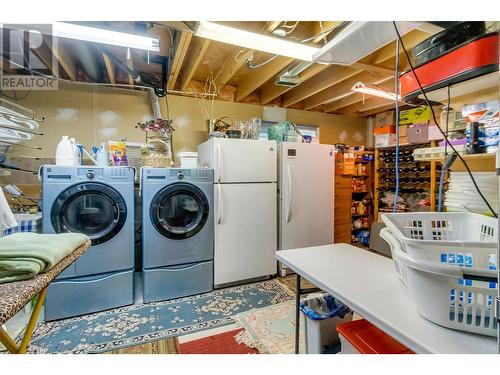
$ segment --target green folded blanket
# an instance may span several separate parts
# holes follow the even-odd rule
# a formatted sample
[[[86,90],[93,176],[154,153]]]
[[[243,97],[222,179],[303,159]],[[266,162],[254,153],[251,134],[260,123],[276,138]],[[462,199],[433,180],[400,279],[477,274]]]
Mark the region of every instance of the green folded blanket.
[[[86,236],[78,233],[50,234],[41,234],[25,232],[26,233],[16,233],[0,238],[0,283],[24,280],[33,278],[39,273],[47,271],[77,248],[85,244],[90,239]]]

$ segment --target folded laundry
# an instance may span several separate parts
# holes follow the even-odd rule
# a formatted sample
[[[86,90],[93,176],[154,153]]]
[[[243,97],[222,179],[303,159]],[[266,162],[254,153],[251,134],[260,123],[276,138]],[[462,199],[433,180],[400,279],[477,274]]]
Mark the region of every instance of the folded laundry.
[[[32,278],[38,274],[47,271],[76,248],[85,244],[90,239],[86,236],[78,233],[48,234],[26,233],[15,233],[6,237],[0,238],[0,283],[24,280]]]

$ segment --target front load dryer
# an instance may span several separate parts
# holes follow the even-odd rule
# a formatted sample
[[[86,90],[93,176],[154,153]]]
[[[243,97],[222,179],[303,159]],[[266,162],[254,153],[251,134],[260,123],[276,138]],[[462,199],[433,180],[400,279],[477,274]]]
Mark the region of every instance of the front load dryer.
[[[206,169],[158,168],[142,167],[141,172],[141,184],[143,231],[142,243],[143,275],[143,294],[144,302],[160,301],[207,292],[213,290],[213,249],[214,245],[213,198],[213,170]]]
[[[91,239],[92,247],[57,277],[48,289],[45,306],[45,319],[50,321],[104,310],[127,305],[133,304],[134,240],[134,182],[135,172],[132,167],[105,167],[44,165],[41,170],[42,188],[42,222],[44,233],[55,233],[76,232],[85,234]]]

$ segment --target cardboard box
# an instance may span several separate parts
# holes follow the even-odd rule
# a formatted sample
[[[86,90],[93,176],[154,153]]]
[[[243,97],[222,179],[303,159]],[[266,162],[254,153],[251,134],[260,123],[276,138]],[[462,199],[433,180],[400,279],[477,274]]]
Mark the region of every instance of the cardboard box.
[[[385,112],[376,114],[374,128],[381,127],[389,125],[394,125],[395,123],[395,112],[393,111],[387,111]]]
[[[402,137],[406,137],[407,135],[407,125],[400,125],[398,130],[398,134],[400,138]]]
[[[429,141],[434,140],[440,140],[444,139],[444,138],[441,132],[438,127],[439,126],[434,125],[430,125],[428,131],[428,139]]]
[[[400,110],[399,117],[399,125],[407,125],[421,123],[426,122],[430,120],[432,116],[430,108],[427,106],[423,106],[401,111]]]
[[[408,142],[411,144],[416,144],[427,143],[429,138],[429,127],[427,123],[422,123],[418,124],[414,124],[408,127],[407,132]]]
[[[448,113],[448,129],[451,130],[460,129],[464,129],[466,125],[466,117],[462,116],[462,112],[460,111],[453,110],[451,109]],[[440,120],[440,124],[442,127],[442,129],[446,129],[446,111],[442,111],[441,113]]]
[[[466,121],[468,125],[473,122],[478,122],[485,127],[498,127],[500,123],[500,117],[499,113],[500,109],[500,102],[497,100],[488,102],[480,103],[463,107],[462,115],[466,116]]]
[[[395,134],[396,132],[396,127],[393,125],[386,125],[384,126],[379,126],[374,128],[374,135],[381,134]]]
[[[375,148],[381,148],[393,146],[395,145],[395,141],[396,139],[395,134],[381,134],[379,135],[375,135]]]

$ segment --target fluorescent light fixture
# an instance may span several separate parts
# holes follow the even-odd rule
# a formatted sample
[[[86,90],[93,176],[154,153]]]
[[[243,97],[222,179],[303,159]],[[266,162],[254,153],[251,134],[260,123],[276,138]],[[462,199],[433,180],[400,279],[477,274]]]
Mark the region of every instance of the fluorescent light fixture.
[[[230,27],[212,22],[200,21],[195,31],[195,35],[204,38],[247,48],[293,58],[306,61],[312,61],[313,54],[319,51],[319,48],[314,47],[277,38]]]
[[[363,82],[357,82],[351,89],[351,91],[384,98],[392,100],[396,100],[396,96],[399,102],[401,99],[400,95],[395,95],[397,94],[389,92],[381,89],[376,86],[362,83]]]
[[[125,47],[150,51],[155,52],[159,52],[159,39],[150,37],[127,33],[113,31],[105,29],[85,26],[70,23],[60,22],[54,22],[52,26],[52,35],[60,37],[85,41],[105,44]]]
[[[341,31],[329,42],[316,53],[314,55],[312,61],[318,63],[329,63],[343,65],[350,65],[380,48],[397,39],[397,35],[393,23],[385,21],[356,21],[352,22]],[[398,31],[403,35],[420,26],[421,22],[397,22]]]

